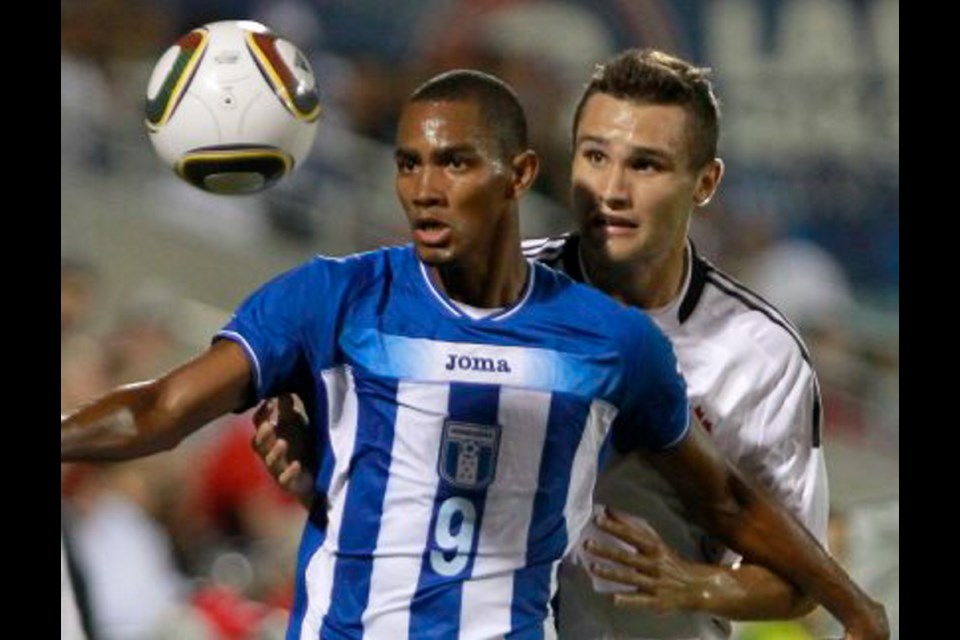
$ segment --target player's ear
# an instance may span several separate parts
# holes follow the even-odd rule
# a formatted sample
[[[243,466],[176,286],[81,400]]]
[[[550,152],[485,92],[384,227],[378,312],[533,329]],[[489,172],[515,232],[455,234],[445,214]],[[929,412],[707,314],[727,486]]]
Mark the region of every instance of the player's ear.
[[[527,149],[513,157],[511,163],[511,177],[509,193],[509,197],[514,198],[518,198],[532,186],[539,172],[539,159],[535,152],[531,149]]]
[[[724,162],[719,158],[714,158],[698,172],[697,185],[694,195],[694,202],[695,206],[703,206],[709,203],[716,191],[722,179],[724,172]]]

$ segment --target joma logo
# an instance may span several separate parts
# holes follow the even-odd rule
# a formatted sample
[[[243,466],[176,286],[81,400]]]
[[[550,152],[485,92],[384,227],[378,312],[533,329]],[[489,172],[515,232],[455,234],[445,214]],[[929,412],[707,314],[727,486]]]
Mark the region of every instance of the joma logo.
[[[507,359],[496,359],[488,357],[472,356],[451,353],[447,355],[448,361],[444,368],[449,371],[458,370],[479,371],[486,372],[507,373],[512,372]]]

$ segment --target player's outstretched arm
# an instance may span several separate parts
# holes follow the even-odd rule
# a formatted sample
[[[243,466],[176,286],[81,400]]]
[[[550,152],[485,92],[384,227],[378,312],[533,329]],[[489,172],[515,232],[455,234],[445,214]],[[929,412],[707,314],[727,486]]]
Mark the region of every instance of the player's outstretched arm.
[[[251,370],[247,357],[240,346],[228,340],[220,340],[198,357],[155,380],[123,386],[61,419],[61,461],[94,460],[120,460],[138,457],[173,448],[185,437],[218,416],[242,406],[251,378]]]
[[[743,554],[747,561],[765,566],[788,579],[831,612],[846,627],[848,639],[890,637],[884,609],[859,588],[807,530],[766,492],[732,465],[715,449],[706,433],[695,424],[680,443],[660,453],[648,455],[649,461],[675,486],[693,516],[712,533],[733,549]]]
[[[688,561],[672,550],[649,524],[609,508],[597,517],[596,524],[602,530],[629,544],[633,551],[588,540],[585,547],[592,555],[610,560],[622,566],[599,565],[594,571],[598,576],[635,587],[637,592],[618,597],[619,606],[665,613],[683,610],[707,612],[720,617],[736,620],[766,620],[795,618],[810,612],[816,604],[793,585],[761,566],[745,563],[735,568]]]

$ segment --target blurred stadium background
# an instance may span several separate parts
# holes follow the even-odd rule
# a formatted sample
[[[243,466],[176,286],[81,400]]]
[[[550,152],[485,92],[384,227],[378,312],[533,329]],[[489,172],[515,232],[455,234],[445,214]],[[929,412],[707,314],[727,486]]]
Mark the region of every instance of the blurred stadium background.
[[[243,296],[265,280],[316,252],[339,255],[405,240],[405,231],[392,188],[391,134],[402,100],[418,82],[447,67],[470,66],[496,73],[516,86],[533,122],[534,145],[544,158],[544,174],[523,209],[526,236],[560,233],[569,227],[565,206],[571,107],[594,63],[625,46],[655,46],[712,67],[724,110],[721,149],[728,170],[719,196],[694,224],[700,250],[777,303],[801,328],[813,352],[825,393],[826,438],[836,530],[833,549],[867,589],[885,602],[899,638],[899,4],[898,0],[425,0],[417,3],[380,0],[61,0],[61,410],[67,410],[114,384],[153,376],[203,346]],[[242,416],[202,432],[178,452],[124,465],[64,467],[63,514],[102,638],[281,638],[302,511],[277,495],[248,456],[249,423]],[[311,58],[326,111],[308,163],[281,187],[255,197],[225,198],[206,195],[179,182],[153,155],[142,122],[143,96],[151,67],[177,36],[205,22],[233,18],[257,18],[292,40]],[[823,615],[815,615],[801,625],[742,628],[742,638],[805,638],[838,631]]]

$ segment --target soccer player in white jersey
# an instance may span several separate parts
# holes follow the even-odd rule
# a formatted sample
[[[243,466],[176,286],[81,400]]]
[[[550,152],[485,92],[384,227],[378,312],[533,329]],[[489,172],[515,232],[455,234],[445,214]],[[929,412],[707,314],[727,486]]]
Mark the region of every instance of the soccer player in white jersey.
[[[710,432],[718,448],[738,466],[758,479],[825,544],[828,512],[828,493],[820,435],[821,408],[817,382],[808,353],[794,327],[773,307],[698,255],[686,235],[694,209],[710,201],[720,182],[724,166],[717,156],[718,106],[705,70],[655,50],[628,50],[598,66],[577,107],[573,125],[572,201],[579,232],[559,238],[525,243],[526,254],[593,285],[625,303],[645,309],[672,342],[688,386],[688,396],[696,419]],[[587,566],[595,559],[579,550],[561,571],[560,628],[562,637],[577,640],[608,636],[622,638],[727,638],[729,620],[788,618],[807,613],[814,604],[787,582],[765,568],[746,562],[730,568],[737,560],[693,523],[662,478],[634,455],[613,463],[599,478],[594,500],[644,517],[658,534],[643,526],[631,527],[621,517],[618,533],[638,550],[633,556],[618,555],[632,570],[616,574],[599,570],[600,575],[618,577],[636,588],[636,594],[612,597],[594,591]]]
[[[413,244],[337,259],[319,257],[270,282],[247,299],[207,352],[156,380],[122,387],[61,420],[61,460],[126,458],[167,449],[215,417],[276,393],[299,392],[316,433],[319,464],[315,488],[326,496],[308,520],[300,547],[296,601],[288,634],[289,638],[540,638],[554,635],[550,608],[559,562],[574,544],[589,515],[597,465],[603,451],[645,451],[714,533],[786,574],[833,610],[857,637],[878,637],[868,601],[801,526],[718,454],[700,429],[689,427],[685,388],[669,343],[646,316],[521,256],[517,203],[537,174],[537,156],[527,149],[524,116],[512,90],[484,73],[457,71],[436,77],[415,92],[401,114],[397,137],[397,190],[410,224]]]

